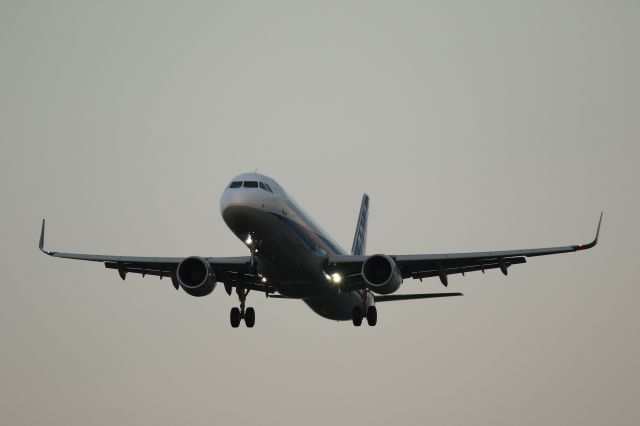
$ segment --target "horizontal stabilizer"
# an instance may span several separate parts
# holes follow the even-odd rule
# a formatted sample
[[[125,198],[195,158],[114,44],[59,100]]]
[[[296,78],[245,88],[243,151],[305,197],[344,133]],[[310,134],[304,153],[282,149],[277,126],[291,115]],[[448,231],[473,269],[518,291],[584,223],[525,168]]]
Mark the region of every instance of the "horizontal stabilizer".
[[[431,298],[447,297],[456,296],[462,296],[462,293],[456,292],[458,293],[436,293],[416,294],[394,295],[388,295],[374,296],[375,303],[376,302],[396,301],[401,300],[424,299]]]

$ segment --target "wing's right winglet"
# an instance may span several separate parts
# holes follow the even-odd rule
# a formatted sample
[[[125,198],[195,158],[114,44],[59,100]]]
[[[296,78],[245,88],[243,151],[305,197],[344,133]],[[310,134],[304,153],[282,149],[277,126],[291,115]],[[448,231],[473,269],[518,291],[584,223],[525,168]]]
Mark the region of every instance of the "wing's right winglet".
[[[44,250],[44,244],[45,224],[45,219],[43,219],[42,222],[41,232],[39,242],[39,250],[44,253],[48,255],[51,255],[51,252]]]
[[[589,249],[597,245],[601,226],[603,216],[603,212],[602,211],[599,220],[595,237],[593,241],[587,244],[582,244],[574,245],[573,247],[575,251]]]

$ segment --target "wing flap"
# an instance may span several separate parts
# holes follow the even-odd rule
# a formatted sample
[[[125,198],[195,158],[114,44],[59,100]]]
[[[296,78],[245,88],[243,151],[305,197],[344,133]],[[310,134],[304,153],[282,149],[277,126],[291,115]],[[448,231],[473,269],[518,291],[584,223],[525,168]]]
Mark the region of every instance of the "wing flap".
[[[454,262],[454,264],[448,264],[440,268],[437,264],[433,264],[432,267],[423,268],[417,267],[417,270],[412,270],[408,267],[402,269],[403,278],[412,278],[417,279],[440,276],[444,273],[445,275],[458,274],[464,274],[469,272],[482,271],[489,269],[508,268],[512,265],[526,263],[526,258],[522,257],[511,258],[503,259],[499,262],[495,261],[474,261],[469,264],[462,262]]]

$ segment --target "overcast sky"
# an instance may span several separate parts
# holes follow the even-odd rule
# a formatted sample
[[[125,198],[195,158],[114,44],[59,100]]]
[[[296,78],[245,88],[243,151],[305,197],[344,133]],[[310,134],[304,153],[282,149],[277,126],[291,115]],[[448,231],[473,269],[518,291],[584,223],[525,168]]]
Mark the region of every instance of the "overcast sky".
[[[640,338],[638,274],[640,121],[640,5],[637,1],[577,2],[377,2],[371,1],[167,2],[0,1],[0,263],[0,423],[8,425],[218,425],[231,424],[496,425],[639,424]],[[495,271],[450,277],[449,290],[463,292],[465,297],[380,304],[378,326],[358,328],[318,317],[301,302],[248,296],[257,313],[256,328],[231,329],[227,316],[237,301],[220,289],[199,300],[174,290],[169,281],[130,275],[124,283],[103,265],[44,257],[36,250],[40,221],[46,216],[48,249],[124,255],[207,256],[247,255],[246,249],[226,227],[219,214],[218,197],[233,175],[257,169],[277,180],[343,247],[350,247],[362,192],[371,194],[368,253],[401,254],[523,248],[588,242],[594,234],[599,212],[605,210],[600,246],[587,252],[532,259],[510,270],[508,279]],[[444,291],[437,278],[403,284],[403,293]]]

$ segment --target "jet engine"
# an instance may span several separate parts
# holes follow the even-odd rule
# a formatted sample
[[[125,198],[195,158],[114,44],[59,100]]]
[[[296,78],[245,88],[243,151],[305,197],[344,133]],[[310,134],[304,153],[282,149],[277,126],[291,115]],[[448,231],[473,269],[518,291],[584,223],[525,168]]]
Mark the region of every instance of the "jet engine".
[[[210,294],[214,289],[216,285],[216,277],[208,261],[200,257],[189,257],[180,262],[176,271],[175,278],[182,289],[191,296],[200,297]]]
[[[374,292],[380,294],[389,294],[395,292],[399,287],[402,281],[402,277],[400,271],[395,262],[392,258],[386,255],[378,254],[370,256],[363,264],[362,269],[362,275],[368,288]]]

